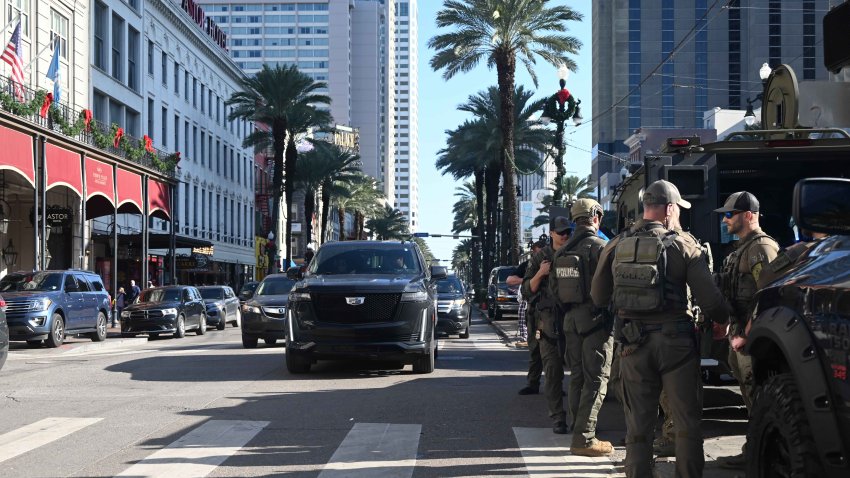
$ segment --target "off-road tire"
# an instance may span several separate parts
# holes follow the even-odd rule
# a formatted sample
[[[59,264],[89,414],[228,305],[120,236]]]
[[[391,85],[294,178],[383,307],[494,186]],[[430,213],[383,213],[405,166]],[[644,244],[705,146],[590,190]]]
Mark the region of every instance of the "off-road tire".
[[[288,351],[285,353],[286,359],[286,366],[289,373],[294,374],[304,374],[309,372],[311,367],[311,362],[308,358],[300,356],[296,353]]]
[[[792,374],[786,373],[772,376],[756,390],[754,403],[748,427],[746,452],[747,476],[753,478],[763,478],[784,477],[801,478],[822,476],[823,471],[820,465],[816,446],[797,385]]]

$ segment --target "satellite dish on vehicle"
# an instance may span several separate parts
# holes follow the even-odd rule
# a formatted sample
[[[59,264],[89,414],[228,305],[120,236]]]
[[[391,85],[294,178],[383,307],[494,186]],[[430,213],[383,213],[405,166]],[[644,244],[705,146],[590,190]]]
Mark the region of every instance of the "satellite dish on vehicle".
[[[762,128],[770,130],[775,129],[793,129],[799,127],[798,115],[799,109],[799,88],[795,73],[789,66],[782,64],[773,70],[766,83],[763,104],[761,114]]]

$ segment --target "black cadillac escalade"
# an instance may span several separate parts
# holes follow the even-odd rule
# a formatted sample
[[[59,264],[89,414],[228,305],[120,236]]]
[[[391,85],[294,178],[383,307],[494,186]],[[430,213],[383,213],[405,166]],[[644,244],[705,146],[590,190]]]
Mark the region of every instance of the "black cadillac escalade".
[[[435,329],[437,314],[435,282],[446,277],[446,268],[437,266],[428,267],[416,243],[404,241],[347,241],[322,244],[304,275],[295,267],[287,273],[297,281],[290,292],[286,354],[286,365],[290,373],[306,373],[315,361],[325,359],[371,359],[413,365],[414,373],[429,373],[433,371],[437,347]]]

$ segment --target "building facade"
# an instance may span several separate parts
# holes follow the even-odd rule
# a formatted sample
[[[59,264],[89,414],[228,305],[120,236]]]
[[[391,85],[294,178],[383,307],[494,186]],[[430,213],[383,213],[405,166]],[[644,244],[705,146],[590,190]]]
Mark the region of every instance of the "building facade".
[[[254,251],[254,152],[241,143],[252,130],[251,122],[227,120],[230,110],[224,103],[239,87],[245,73],[229,58],[224,35],[199,12],[195,3],[187,0],[139,0],[128,3],[95,1],[93,5],[92,26],[91,91],[94,117],[107,124],[116,124],[137,137],[147,136],[156,148],[181,152],[181,161],[175,177],[178,181],[174,208],[178,241],[178,280],[184,284],[224,283],[238,286],[252,276],[256,261]],[[140,228],[135,217],[124,217],[117,224],[129,231]],[[161,221],[153,221],[149,226],[155,231],[167,231],[167,225]],[[153,254],[165,256],[165,250],[153,248]],[[105,230],[109,224],[103,221],[94,227]],[[159,267],[159,259],[152,259],[152,268]]]
[[[597,153],[593,159],[593,177],[598,179],[621,168],[623,163],[609,155],[626,158],[629,149],[622,143],[638,128],[702,128],[704,112],[716,107],[742,110],[761,92],[762,86],[758,71],[764,62],[773,67],[787,63],[797,72],[799,80],[825,80],[828,76],[823,64],[822,48],[816,47],[822,35],[822,19],[831,6],[829,0],[806,0],[795,3],[795,9],[780,0],[734,0],[728,4],[699,0],[684,5],[672,0],[605,0],[593,2],[592,18],[593,52],[593,107],[594,115],[592,140]],[[675,57],[660,65],[660,61],[675,51]]]
[[[417,0],[395,1],[395,17],[393,23],[395,31],[391,55],[395,66],[393,80],[395,91],[393,106],[393,115],[395,122],[393,129],[393,140],[395,147],[395,207],[407,216],[411,230],[416,230],[419,223],[419,195],[418,172],[419,167],[418,122],[418,10]]]

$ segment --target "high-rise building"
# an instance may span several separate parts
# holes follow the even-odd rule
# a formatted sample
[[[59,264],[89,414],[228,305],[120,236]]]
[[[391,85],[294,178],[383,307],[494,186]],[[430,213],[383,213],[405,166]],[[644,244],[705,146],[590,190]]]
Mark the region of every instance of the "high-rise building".
[[[393,80],[395,89],[395,97],[393,107],[393,115],[395,122],[393,133],[395,148],[395,206],[407,216],[411,230],[416,230],[419,223],[418,211],[419,199],[418,172],[419,165],[418,144],[418,12],[417,0],[395,1],[395,17],[393,25],[395,32],[391,54],[395,69]]]
[[[628,149],[623,143],[637,128],[702,128],[704,112],[713,108],[742,109],[761,92],[762,86],[758,71],[764,62],[772,67],[787,63],[797,72],[799,80],[824,80],[828,78],[818,41],[822,36],[822,19],[831,6],[829,0],[803,0],[788,9],[788,3],[777,0],[714,2],[699,0],[685,4],[672,0],[604,0],[593,2],[593,106],[594,116],[592,138],[595,154],[591,173],[598,182],[608,174],[613,180],[623,165],[609,155],[627,157]],[[668,62],[660,63],[671,54],[675,54]],[[602,198],[610,191],[600,191]]]

